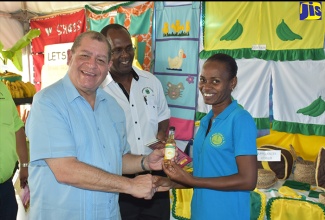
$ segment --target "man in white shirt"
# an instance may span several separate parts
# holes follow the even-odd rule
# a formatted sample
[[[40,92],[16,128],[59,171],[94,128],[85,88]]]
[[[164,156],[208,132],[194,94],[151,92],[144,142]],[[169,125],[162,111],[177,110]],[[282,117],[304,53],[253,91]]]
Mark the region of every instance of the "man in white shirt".
[[[126,117],[127,133],[127,139],[131,147],[131,154],[149,154],[152,150],[144,145],[159,139],[163,145],[167,137],[167,132],[169,124],[170,112],[164,92],[161,83],[158,78],[148,71],[141,70],[132,65],[135,53],[130,34],[126,28],[118,24],[110,24],[102,29],[101,33],[106,36],[112,47],[112,65],[109,71],[110,72],[102,85],[105,91],[114,97],[123,109]],[[120,204],[121,215],[123,220],[138,220],[143,219],[148,220],[155,219],[168,220],[170,217],[170,205],[169,192],[159,192],[150,200],[138,199],[126,194],[120,194],[119,204]],[[166,175],[161,171],[151,171],[152,175]]]

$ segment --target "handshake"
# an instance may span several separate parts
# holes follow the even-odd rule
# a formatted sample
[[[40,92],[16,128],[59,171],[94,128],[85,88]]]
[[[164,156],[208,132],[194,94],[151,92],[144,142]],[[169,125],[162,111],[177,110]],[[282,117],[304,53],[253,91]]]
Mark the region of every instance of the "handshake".
[[[189,171],[184,170],[184,166],[192,161],[190,157],[178,148],[174,160],[168,161],[163,161],[164,150],[164,146],[161,142],[159,143],[151,144],[152,149],[155,149],[152,153],[145,157],[144,163],[151,169],[149,170],[163,170],[167,176],[161,176],[153,175],[149,173],[144,175],[138,175],[134,178],[130,179],[130,190],[132,191],[126,192],[137,198],[151,199],[156,192],[160,192],[167,191],[173,188],[188,188],[188,183],[192,177]]]

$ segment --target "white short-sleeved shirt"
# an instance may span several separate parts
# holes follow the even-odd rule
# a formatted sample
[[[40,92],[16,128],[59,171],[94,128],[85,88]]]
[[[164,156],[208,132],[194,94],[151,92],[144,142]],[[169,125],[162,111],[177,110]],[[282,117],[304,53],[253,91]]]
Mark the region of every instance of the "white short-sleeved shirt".
[[[129,97],[129,101],[118,84],[112,78],[109,73],[102,85],[105,91],[115,98],[123,109],[125,113],[127,128],[127,138],[131,148],[131,152],[134,154],[149,154],[152,150],[149,148],[145,148],[145,144],[156,140],[156,136],[158,131],[158,123],[162,121],[170,118],[170,112],[164,92],[161,83],[158,78],[153,75],[152,73],[133,67],[134,71],[138,74],[139,78],[138,80],[132,79],[131,87]]]

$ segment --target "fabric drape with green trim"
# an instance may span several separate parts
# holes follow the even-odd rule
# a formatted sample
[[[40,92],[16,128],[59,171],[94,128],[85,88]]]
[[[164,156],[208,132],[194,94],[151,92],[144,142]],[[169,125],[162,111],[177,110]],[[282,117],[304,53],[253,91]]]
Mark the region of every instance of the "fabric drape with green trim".
[[[205,59],[215,53],[222,52],[230,55],[236,58],[257,58],[265,60],[283,61],[304,60],[321,60],[325,59],[325,54],[323,48],[324,43],[325,23],[324,19],[316,20],[300,20],[299,14],[300,8],[300,2],[205,2],[203,5],[203,26],[204,50],[200,52],[200,58]],[[253,45],[265,45],[265,50],[252,50]],[[229,32],[233,33],[226,35]]]

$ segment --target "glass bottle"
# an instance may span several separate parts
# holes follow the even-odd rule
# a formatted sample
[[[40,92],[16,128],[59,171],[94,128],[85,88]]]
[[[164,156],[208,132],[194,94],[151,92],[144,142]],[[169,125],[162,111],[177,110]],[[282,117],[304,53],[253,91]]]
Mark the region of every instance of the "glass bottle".
[[[169,133],[167,141],[166,139],[165,150],[165,154],[164,159],[165,161],[169,161],[173,158],[175,157],[176,148],[175,135],[175,128],[176,127],[172,126],[169,129]]]

